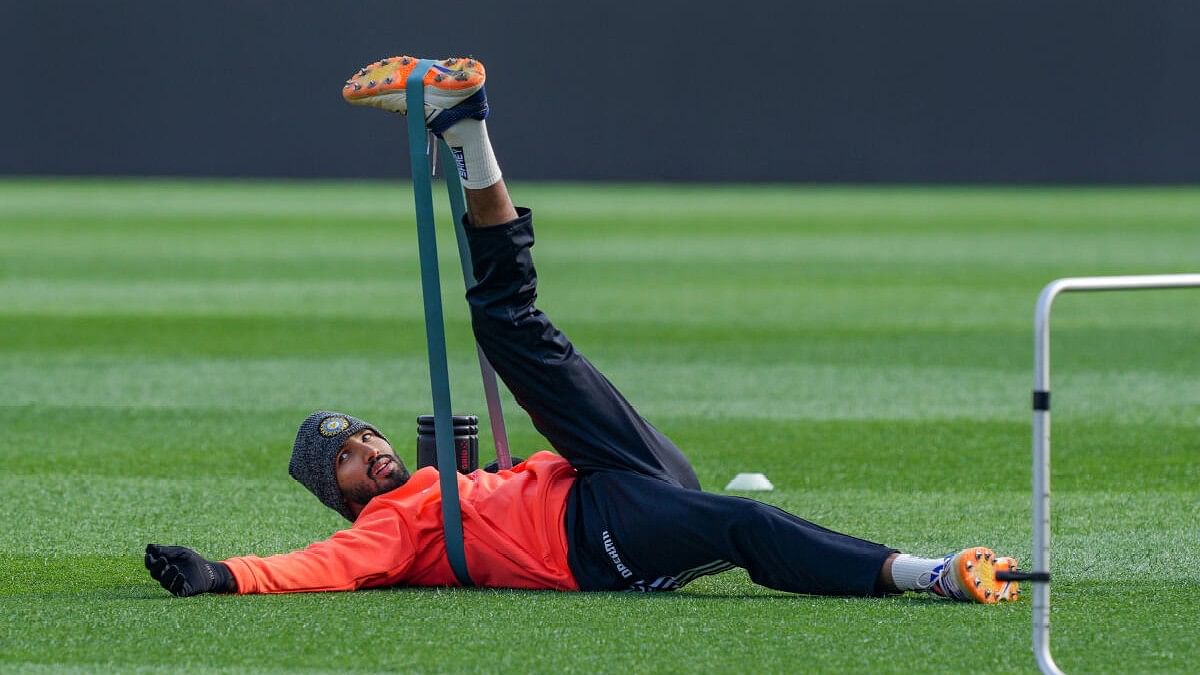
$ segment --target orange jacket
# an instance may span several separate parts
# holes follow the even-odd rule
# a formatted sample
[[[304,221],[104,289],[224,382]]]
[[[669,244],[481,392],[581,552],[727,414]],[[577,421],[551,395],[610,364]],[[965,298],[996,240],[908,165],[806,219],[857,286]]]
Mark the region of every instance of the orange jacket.
[[[300,551],[263,558],[253,556],[237,557],[224,561],[234,576],[240,594],[346,590],[395,585],[420,586],[457,586],[445,552],[438,473],[432,466],[418,470],[404,486],[371,499],[352,526]],[[542,450],[512,470],[491,473],[477,471],[468,476],[458,475],[466,555],[471,578],[479,586],[530,589],[578,590],[578,585],[568,566],[565,526],[566,497],[577,473],[563,457]]]

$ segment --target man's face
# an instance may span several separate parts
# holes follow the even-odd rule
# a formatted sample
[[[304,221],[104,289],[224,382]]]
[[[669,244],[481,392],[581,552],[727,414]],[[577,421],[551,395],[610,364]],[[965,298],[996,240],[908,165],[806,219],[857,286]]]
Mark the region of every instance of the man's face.
[[[367,428],[349,437],[334,456],[335,470],[338,486],[352,514],[356,517],[371,498],[406,484],[410,476],[402,461],[397,458],[389,443],[372,429]]]

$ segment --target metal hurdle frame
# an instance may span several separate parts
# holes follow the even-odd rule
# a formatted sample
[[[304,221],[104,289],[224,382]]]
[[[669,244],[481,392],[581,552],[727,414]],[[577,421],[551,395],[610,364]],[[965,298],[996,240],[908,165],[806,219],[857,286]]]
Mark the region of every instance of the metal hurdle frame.
[[[1052,657],[1050,643],[1050,436],[1050,320],[1053,303],[1059,294],[1069,292],[1164,289],[1200,287],[1200,273],[1062,278],[1051,282],[1042,289],[1037,301],[1034,320],[1034,369],[1032,438],[1032,531],[1032,572],[997,573],[997,577],[1003,580],[1029,581],[1034,584],[1032,616],[1032,648],[1040,670],[1048,675],[1063,673]]]

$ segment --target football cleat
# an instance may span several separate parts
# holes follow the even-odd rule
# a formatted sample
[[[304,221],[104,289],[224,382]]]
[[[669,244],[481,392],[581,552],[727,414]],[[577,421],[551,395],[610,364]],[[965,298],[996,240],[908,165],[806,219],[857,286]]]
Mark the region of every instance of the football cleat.
[[[474,58],[460,58],[437,60],[423,77],[424,95],[424,118],[430,130],[439,135],[457,121],[468,118],[483,120],[487,117],[488,109],[484,87],[486,72],[483,64]],[[360,69],[347,80],[342,90],[343,99],[352,104],[375,107],[392,112],[407,114],[407,78],[420,60],[409,56],[399,56],[383,59]]]
[[[945,556],[942,563],[933,569],[928,580],[928,588],[932,593],[960,601],[993,604],[999,601],[997,582],[995,575],[995,556],[991,549],[984,547],[973,547]]]

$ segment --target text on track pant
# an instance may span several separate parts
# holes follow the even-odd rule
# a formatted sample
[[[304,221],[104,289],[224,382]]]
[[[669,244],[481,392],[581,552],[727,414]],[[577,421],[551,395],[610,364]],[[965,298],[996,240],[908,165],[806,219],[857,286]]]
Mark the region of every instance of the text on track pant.
[[[530,250],[534,241],[531,210],[519,208],[517,220],[497,227],[467,229],[477,284],[467,292],[475,335],[485,354],[536,427],[579,473],[569,497],[566,527],[570,565],[582,590],[673,590],[698,577],[737,567],[746,568],[754,582],[779,590],[808,594],[876,595],[876,580],[883,561],[895,550],[823,528],[771,506],[753,500],[702,492],[691,464],[667,437],[642,418],[615,388],[535,306],[537,279]]]

